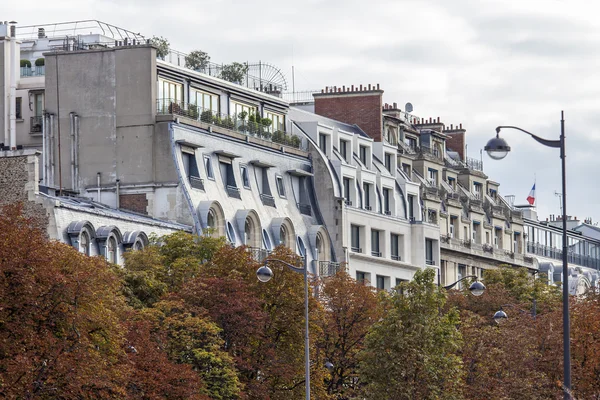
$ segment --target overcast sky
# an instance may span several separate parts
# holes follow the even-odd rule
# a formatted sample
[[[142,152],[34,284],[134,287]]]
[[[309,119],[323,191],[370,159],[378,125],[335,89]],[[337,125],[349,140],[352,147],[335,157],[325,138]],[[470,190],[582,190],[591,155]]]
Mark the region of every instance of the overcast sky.
[[[448,125],[462,123],[467,130],[468,156],[477,158],[497,125],[515,125],[549,139],[558,139],[560,132],[560,111],[565,110],[567,143],[568,213],[581,219],[588,217],[600,222],[600,112],[600,23],[593,2],[576,0],[515,1],[481,0],[358,1],[350,0],[254,1],[122,0],[38,1],[27,2],[3,1],[0,10],[2,20],[15,20],[21,25],[96,19],[149,36],[157,35],[168,38],[173,48],[184,52],[199,49],[209,53],[215,62],[262,61],[276,65],[285,73],[291,91],[291,67],[295,66],[295,90],[321,89],[326,86],[379,83],[384,91],[384,102],[413,103],[415,116],[438,117]],[[484,168],[490,179],[499,182],[501,195],[515,194],[517,203],[524,203],[536,177],[538,214],[544,219],[550,214],[560,214],[559,199],[554,193],[561,191],[559,150],[542,147],[523,133],[506,130],[502,134],[514,150],[504,161],[493,161],[483,154]]]

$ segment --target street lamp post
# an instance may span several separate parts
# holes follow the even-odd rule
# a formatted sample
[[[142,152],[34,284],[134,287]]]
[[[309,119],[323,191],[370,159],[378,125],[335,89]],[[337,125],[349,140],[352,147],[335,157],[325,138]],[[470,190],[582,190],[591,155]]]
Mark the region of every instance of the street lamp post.
[[[266,265],[270,262],[279,262],[295,272],[303,272],[304,278],[305,327],[305,395],[306,400],[310,400],[310,358],[309,349],[310,351],[309,342],[309,301],[308,278],[308,258],[306,254],[303,258],[304,260],[304,268],[299,268],[285,261],[277,259],[266,259],[263,266],[260,267],[257,271],[257,278],[262,282],[268,282],[273,276],[273,271]]]
[[[483,294],[485,290],[485,286],[482,282],[478,281],[478,277],[474,275],[468,275],[470,276],[466,276],[451,284],[443,287],[444,289],[449,290],[453,288],[455,286],[462,281],[471,278],[473,278],[477,280],[469,286],[469,291],[475,296],[479,296]]]
[[[561,132],[559,140],[548,140],[537,136],[525,130],[515,126],[498,126],[496,129],[496,137],[490,139],[484,149],[492,159],[499,160],[504,158],[510,150],[510,148],[505,140],[499,137],[499,133],[502,128],[519,130],[529,135],[538,142],[548,147],[559,148],[561,161],[562,175],[562,239],[563,251],[562,253],[563,277],[563,357],[564,377],[563,388],[565,400],[571,399],[571,368],[570,345],[570,328],[569,305],[569,286],[568,282],[569,278],[567,251],[568,251],[566,193],[566,164],[564,114],[561,110]]]

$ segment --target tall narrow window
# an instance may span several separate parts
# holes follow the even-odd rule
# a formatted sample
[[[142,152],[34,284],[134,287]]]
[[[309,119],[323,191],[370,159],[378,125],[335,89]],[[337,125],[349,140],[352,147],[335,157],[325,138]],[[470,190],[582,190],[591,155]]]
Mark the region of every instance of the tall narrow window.
[[[386,276],[376,275],[376,286],[378,290],[382,290],[386,289]]]
[[[364,206],[366,210],[372,210],[371,199],[371,184],[367,183],[363,183],[364,201]]]
[[[246,188],[250,188],[249,178],[248,175],[248,171],[247,166],[241,166],[240,169],[243,186]]]
[[[394,171],[393,170],[392,154],[388,153],[385,153],[385,167],[390,173]]]
[[[366,284],[368,283],[367,276],[368,275],[364,272],[358,271],[356,273],[356,279],[359,283]]]
[[[428,181],[431,186],[437,186],[437,183],[438,171],[430,168],[428,170]]]
[[[367,166],[367,148],[368,147],[360,145],[362,146],[359,146],[359,154],[360,160],[363,165]]]
[[[407,196],[408,202],[408,210],[409,218],[410,220],[414,220],[414,195],[409,195]]]
[[[319,146],[320,150],[326,154],[327,154],[327,135],[320,133],[319,134]]]
[[[435,265],[434,254],[434,244],[432,239],[426,239],[425,243],[425,247],[426,253],[425,251],[426,259],[426,264],[429,265]]]
[[[214,179],[214,172],[212,166],[211,160],[209,156],[205,156],[204,159],[205,169],[207,176],[207,178],[212,179]]]
[[[473,186],[474,194],[476,199],[481,199],[482,197],[482,186],[480,183],[474,182]]]
[[[382,191],[383,202],[383,206],[384,214],[389,215],[391,215],[390,204],[390,189],[388,188],[383,188]]]
[[[277,190],[280,197],[285,197],[285,190],[284,186],[283,177],[279,176],[277,176],[276,179]]]
[[[265,114],[267,119],[271,120],[272,122],[271,127],[271,131],[284,131],[285,129],[285,116],[282,114],[277,113],[268,111],[266,111]]]
[[[345,161],[348,162],[348,141],[342,140],[340,140],[340,153]]]
[[[343,181],[344,197],[346,204],[351,206],[352,204],[351,198],[350,196],[351,182],[350,178],[343,177]]]
[[[22,97],[16,97],[15,102],[16,100],[16,119],[23,119],[22,114]]]
[[[217,95],[195,89],[190,89],[190,94],[189,103],[195,105],[197,108],[198,116],[204,111],[210,111],[213,113],[219,113],[219,96]]]
[[[354,252],[358,252],[358,253],[362,252],[362,250],[360,246],[360,226],[355,225],[351,225],[351,250]]]
[[[373,229],[371,231],[371,255],[375,257],[381,257],[380,240],[380,235],[381,231]]]
[[[398,261],[402,260],[399,252],[399,235],[395,234],[392,233],[390,237],[390,244],[391,256],[392,260]]]

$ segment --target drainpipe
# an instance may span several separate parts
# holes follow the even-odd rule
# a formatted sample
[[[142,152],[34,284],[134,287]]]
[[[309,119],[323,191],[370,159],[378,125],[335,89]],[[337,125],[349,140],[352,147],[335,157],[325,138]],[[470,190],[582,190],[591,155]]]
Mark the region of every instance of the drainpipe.
[[[74,141],[75,139],[74,148],[74,171],[75,177],[74,181],[75,183],[74,190],[79,190],[79,136],[80,130],[79,117],[76,113],[74,116]]]
[[[44,113],[42,119],[43,117],[42,128],[42,181],[44,185],[48,186],[47,179],[47,155],[46,157],[47,145],[46,141],[47,139],[47,115],[48,114]]]
[[[75,188],[75,137],[74,118],[75,112],[70,112],[69,116],[70,122],[69,126],[70,130],[70,141],[71,147],[70,145],[71,155],[71,188],[74,192]]]
[[[116,209],[119,209],[120,207],[120,180],[118,179],[116,179]]]
[[[9,105],[10,115],[9,117],[10,123],[9,127],[10,131],[10,146],[11,150],[15,150],[17,145],[16,144],[16,25],[15,27],[16,22],[11,22],[10,31],[10,62],[8,63],[10,71],[10,86]]]
[[[50,173],[49,184],[54,186],[55,178],[55,171],[54,148],[54,115],[50,114],[49,137],[49,148],[48,152],[49,158],[49,165]]]
[[[100,188],[101,182],[101,173],[99,172],[97,172],[97,202],[101,203],[101,186]]]

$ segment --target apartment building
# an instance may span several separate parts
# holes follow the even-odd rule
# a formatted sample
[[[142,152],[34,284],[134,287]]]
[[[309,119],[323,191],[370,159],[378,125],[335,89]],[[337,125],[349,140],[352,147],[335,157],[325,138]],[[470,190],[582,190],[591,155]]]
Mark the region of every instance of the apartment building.
[[[329,234],[318,211],[314,189],[314,176],[306,138],[292,134],[288,117],[289,105],[279,97],[216,77],[210,73],[197,72],[182,66],[181,57],[158,59],[155,47],[138,34],[95,21],[84,21],[82,28],[73,35],[73,26],[59,28],[0,26],[0,44],[4,58],[0,68],[4,83],[1,119],[6,133],[2,149],[5,157],[27,156],[29,165],[39,164],[36,201],[49,200],[48,236],[71,243],[81,251],[93,254],[104,254],[110,261],[121,261],[108,247],[126,250],[125,233],[132,229],[125,221],[146,221],[160,233],[178,229],[223,236],[234,246],[244,245],[260,260],[273,248],[282,244],[308,259],[312,273],[336,260]],[[95,209],[103,214],[104,219],[93,222],[91,216],[57,214],[64,203],[72,208]],[[31,61],[44,68],[32,69]],[[100,27],[98,34],[89,30]]]
[[[520,212],[499,195],[499,184],[489,179],[483,172],[482,162],[465,156],[465,131],[461,125],[448,127],[437,119],[425,120],[399,109],[396,104],[383,104],[383,92],[378,85],[353,86],[329,87],[319,93],[314,93],[314,111],[318,114],[360,127],[373,141],[383,170],[392,171],[404,193],[407,220],[439,228],[440,270],[439,280],[441,284],[449,284],[467,275],[482,276],[483,270],[505,264],[536,269],[537,265],[534,258],[526,254],[523,236],[523,219]]]
[[[380,289],[391,289],[402,281],[411,279],[415,271],[426,266],[440,266],[439,227],[419,218],[410,218],[412,214],[420,215],[419,187],[396,167],[396,148],[388,143],[374,140],[356,125],[347,124],[293,107],[289,113],[295,127],[307,136],[309,141],[314,171],[319,183],[316,188],[316,195],[326,226],[332,237],[333,246],[341,261],[345,261],[350,274],[358,280],[368,283]],[[368,89],[361,94],[371,96]],[[321,270],[321,275],[327,275],[328,271]]]

